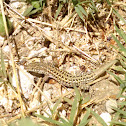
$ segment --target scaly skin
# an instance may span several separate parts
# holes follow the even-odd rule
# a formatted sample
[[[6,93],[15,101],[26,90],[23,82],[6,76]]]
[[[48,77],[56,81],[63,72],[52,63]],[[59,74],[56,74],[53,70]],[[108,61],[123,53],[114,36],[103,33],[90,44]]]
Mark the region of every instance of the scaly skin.
[[[56,67],[52,65],[49,65],[43,62],[37,62],[31,63],[27,65],[25,65],[25,69],[30,72],[33,72],[41,74],[45,74],[55,79],[56,81],[64,86],[69,87],[73,87],[74,83],[77,87],[81,87],[79,88],[84,89],[85,85],[86,84],[95,80],[96,79],[102,74],[109,68],[114,64],[118,62],[118,60],[114,59],[116,60],[114,60],[110,62],[98,69],[94,70],[94,72],[89,73],[85,73],[79,76],[75,76],[65,71],[61,70]]]

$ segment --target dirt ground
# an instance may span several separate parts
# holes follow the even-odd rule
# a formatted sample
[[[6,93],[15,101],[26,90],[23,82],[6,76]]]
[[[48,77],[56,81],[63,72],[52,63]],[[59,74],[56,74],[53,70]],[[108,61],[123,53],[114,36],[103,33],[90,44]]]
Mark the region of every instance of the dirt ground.
[[[91,19],[83,22],[76,13],[71,19],[67,20],[72,13],[68,15],[63,16],[64,14],[62,11],[56,21],[53,17],[54,17],[55,7],[51,13],[51,17],[50,14],[49,7],[45,7],[44,11],[31,18],[24,18],[27,20],[23,20],[19,15],[17,15],[14,11],[21,13],[26,9],[28,5],[24,2],[19,2],[18,8],[15,1],[8,4],[14,9],[12,10],[9,8],[7,13],[13,22],[14,26],[14,32],[10,35],[9,39],[14,60],[18,66],[18,76],[23,104],[25,113],[29,116],[34,120],[36,119],[32,115],[33,111],[47,116],[44,112],[50,113],[47,103],[47,101],[52,109],[58,99],[65,97],[73,101],[75,94],[73,88],[62,87],[61,84],[52,78],[48,78],[46,82],[43,81],[44,75],[40,77],[35,76],[29,73],[23,68],[26,63],[36,62],[42,60],[48,64],[53,64],[60,69],[68,72],[74,75],[90,72],[98,68],[103,64],[116,58],[117,54],[116,50],[112,46],[118,47],[117,46],[116,42],[112,39],[111,34],[112,33],[118,36],[115,31],[114,25],[114,21],[118,23],[121,28],[125,29],[125,26],[119,22],[117,18],[111,15],[107,20],[108,12],[104,13],[105,5],[102,6],[97,19],[95,20]],[[93,110],[100,115],[106,112],[110,113],[111,117],[113,117],[112,113],[106,109],[106,102],[110,100],[114,100],[118,102],[117,96],[119,92],[119,85],[112,75],[105,73],[98,82],[96,82],[89,86],[89,88],[81,93],[84,99],[90,96],[90,100],[82,105],[82,109],[85,113],[85,107],[92,107]],[[6,62],[7,70],[8,74],[12,76],[12,87],[5,83],[6,84],[0,83],[0,117],[3,122],[10,122],[20,117],[21,110],[18,97],[17,97],[15,76],[12,71],[10,53],[8,50],[9,49],[6,38],[1,44]],[[71,105],[67,103],[64,99],[62,99],[57,111],[60,112],[67,118],[69,118],[71,109]],[[98,126],[100,125],[96,119],[92,118],[89,123],[90,126],[94,124]],[[120,9],[119,13],[124,15],[124,11]],[[35,85],[36,85],[40,88],[41,92],[37,89]],[[53,6],[57,7],[54,1]],[[79,123],[81,116],[76,123]],[[115,73],[115,70],[109,69],[110,70]],[[43,104],[41,107],[41,102]]]

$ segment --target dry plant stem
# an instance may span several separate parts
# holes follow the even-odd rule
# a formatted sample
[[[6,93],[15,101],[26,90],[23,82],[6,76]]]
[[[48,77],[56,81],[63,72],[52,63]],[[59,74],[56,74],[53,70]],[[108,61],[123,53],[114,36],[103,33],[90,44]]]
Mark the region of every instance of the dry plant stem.
[[[1,115],[0,114],[0,119],[3,118],[8,117],[12,117],[18,115],[14,113],[15,114],[9,113],[11,114]]]
[[[78,54],[78,53],[79,52],[74,49],[68,46],[61,42],[56,40],[56,39],[52,37],[47,35],[44,30],[32,22],[31,23],[31,19],[29,20],[30,19],[25,19],[25,17],[24,17],[20,14],[12,9],[10,6],[5,3],[6,6],[8,7],[19,16],[24,20],[29,23],[34,27],[35,27],[42,32],[43,35],[50,41],[56,45],[57,45],[57,44],[63,48],[65,48],[70,49],[68,50]],[[93,60],[93,61],[95,60],[91,58],[90,59],[88,55],[89,60]],[[81,54],[83,54],[82,52]],[[57,27],[56,26],[56,28],[57,28]],[[85,57],[85,54],[84,55]]]
[[[42,91],[42,88],[44,84],[45,81],[43,80],[41,79],[43,78],[40,78],[37,84],[41,85],[39,87]],[[41,101],[41,92],[39,91],[38,90],[37,99],[40,103]],[[41,82],[42,81],[42,84]]]
[[[44,22],[39,21],[31,18],[26,19],[30,22],[40,24],[51,27],[56,29],[58,27],[56,25]],[[67,31],[70,30],[68,31],[73,31],[83,33],[87,34],[85,33],[88,33],[84,30],[82,30],[74,28],[69,28],[60,26],[60,24],[58,24],[59,29],[62,29]],[[91,32],[87,32],[90,34],[97,35],[97,36],[101,34],[102,33],[97,32],[93,33]],[[57,21],[57,23],[58,23],[58,22]]]
[[[86,53],[75,46],[73,44],[73,47],[81,53],[89,58],[95,62],[97,62],[97,60],[96,60],[90,56]]]
[[[4,4],[8,7],[19,16],[24,20],[29,23],[34,27],[38,28],[38,30],[41,30],[42,34],[50,41],[55,44],[56,40],[55,40],[49,36],[45,34],[44,30],[36,25],[30,21],[26,19],[24,19],[26,18],[17,12],[12,9],[14,8],[12,8],[7,4],[4,2]]]
[[[74,12],[70,15],[69,15],[68,19],[64,22],[62,22],[62,26],[63,28],[68,26],[69,23],[70,25],[70,21],[71,23],[73,19],[77,16],[76,12]]]
[[[105,22],[107,22],[112,13],[113,9],[113,7],[111,7],[109,15],[107,17]]]
[[[24,20],[25,20],[25,17],[21,15],[21,14],[17,12],[10,6],[6,3],[4,1],[4,4],[8,7],[10,7],[8,8],[19,16]]]
[[[36,85],[38,88],[41,83],[42,78],[39,78],[38,82],[37,83]],[[37,90],[36,86],[32,92],[32,95],[36,94],[35,93],[38,89]]]
[[[46,76],[42,79],[41,77],[42,82],[40,86],[40,89],[43,90],[43,88],[45,81],[49,78]],[[40,102],[41,102],[41,93],[42,92],[38,91],[38,96],[37,96]]]
[[[103,97],[102,99],[97,99],[97,97],[94,98],[89,101],[89,102],[82,105],[81,104],[81,108],[80,106],[81,110],[87,106],[92,104],[94,104],[92,103],[97,104],[101,102],[111,98],[111,96],[105,96],[107,97]]]
[[[25,74],[21,68],[17,65],[16,65],[19,70],[26,76],[29,80],[38,90],[39,91],[40,91],[43,96],[44,96],[48,103],[49,102],[51,104],[53,104],[49,98],[44,94],[38,86],[36,86],[36,84],[30,79],[28,75]]]
[[[44,107],[42,106],[47,106],[47,103],[43,103],[38,106],[32,109],[25,112],[26,116],[27,115],[32,112],[36,111],[38,109]],[[75,92],[73,89],[70,93],[70,91],[60,96],[50,100],[52,101],[50,102],[55,102],[55,101],[68,95]],[[21,118],[21,114],[20,114],[16,116],[7,121],[7,125],[8,124],[17,119]]]
[[[103,99],[99,99],[96,97],[90,100],[89,102],[85,103],[84,104],[80,106],[80,110],[81,110],[87,106],[92,104],[94,104],[92,103],[97,104],[108,99],[111,99],[111,96],[107,96],[105,97],[101,98]],[[113,96],[116,97],[117,97],[117,95]]]
[[[51,4],[52,6],[52,1],[51,0],[47,0],[48,10],[49,10],[48,14],[51,24],[52,22],[52,13],[51,15],[52,10],[51,12],[52,9]]]
[[[39,21],[31,18],[26,19],[31,22],[40,24],[51,27],[56,29],[58,27],[56,25],[44,22]],[[83,30],[78,29],[74,28],[69,28],[63,27],[59,25],[58,25],[60,29],[63,29],[67,31],[67,30],[72,31],[74,31],[82,33],[87,33]],[[98,34],[99,35],[101,33],[96,33],[96,36]],[[93,34],[95,34],[94,32]]]
[[[16,65],[19,70],[24,74],[35,87],[45,98],[47,101],[48,102],[51,104],[53,104],[49,98],[41,91],[41,85],[40,88],[30,79],[28,75],[26,75],[26,73],[17,65]],[[68,89],[65,87],[64,87],[64,88]],[[44,79],[43,81],[45,81]]]
[[[9,47],[10,54],[12,65],[13,70],[15,78],[17,89],[19,101],[20,103],[22,116],[25,117],[23,106],[24,106],[23,103],[20,92],[20,86],[19,86],[17,74],[14,61],[13,54],[12,55],[11,47],[9,39],[9,35],[8,31],[7,24],[4,12],[3,4],[2,0],[0,0],[1,7],[3,19],[5,30],[7,36],[7,40]]]
[[[121,2],[115,2],[115,5],[112,6],[118,6],[116,5],[120,6],[118,5],[126,6],[126,3],[119,1]]]
[[[25,17],[24,17],[18,13],[13,10],[10,6],[5,3],[6,7],[7,6],[14,12],[24,20],[29,23],[34,27],[38,28],[38,30],[40,30],[45,37],[50,41],[56,45],[57,45],[58,42],[59,46],[67,48],[72,51],[76,53],[78,53],[78,52],[68,46],[61,42],[56,40],[56,39],[53,38],[49,36],[45,33],[43,29],[38,26],[30,21],[28,20],[30,19],[25,19]]]
[[[31,97],[31,102],[33,99],[34,95],[37,90],[36,86],[32,92]],[[39,78],[38,82],[37,83],[36,85],[38,88],[41,83],[42,78]],[[40,87],[40,89],[41,89],[41,88]]]

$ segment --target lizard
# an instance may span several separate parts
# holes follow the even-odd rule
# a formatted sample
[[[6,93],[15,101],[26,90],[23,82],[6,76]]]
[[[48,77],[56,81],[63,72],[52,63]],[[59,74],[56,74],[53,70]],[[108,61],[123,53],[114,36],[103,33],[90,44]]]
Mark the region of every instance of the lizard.
[[[75,87],[72,85],[77,85],[75,86],[82,88],[80,89],[84,89],[85,85],[86,84],[87,84],[94,81],[95,80],[108,69],[114,64],[115,64],[119,61],[116,59],[115,59],[104,65],[98,69],[96,69],[89,73],[83,73],[80,75],[73,75],[70,73],[66,71],[58,69],[58,68],[53,65],[48,64],[42,61],[40,62],[36,62],[30,63],[25,65],[24,68],[29,72],[33,72],[35,73],[48,75],[49,77],[54,78],[57,82],[66,87]]]

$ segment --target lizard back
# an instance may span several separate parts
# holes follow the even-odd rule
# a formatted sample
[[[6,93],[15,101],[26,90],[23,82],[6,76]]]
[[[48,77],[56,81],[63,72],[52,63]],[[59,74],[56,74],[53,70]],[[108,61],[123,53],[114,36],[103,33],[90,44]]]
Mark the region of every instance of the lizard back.
[[[58,68],[53,65],[47,64],[43,62],[33,62],[35,63],[31,63],[27,65],[25,65],[25,69],[30,72],[33,72],[41,74],[45,74],[53,78],[59,83],[67,87],[73,87],[73,83],[74,84],[78,87],[78,86],[83,87],[84,87],[84,85],[94,80],[94,76],[95,74],[94,72],[90,73],[84,73],[78,76],[79,75],[75,76],[77,75],[72,75],[72,74],[66,71],[58,69]]]
[[[82,89],[84,88],[87,83],[91,82],[96,79],[110,67],[114,64],[117,63],[118,60],[114,59],[116,60],[113,60],[102,67],[93,71],[89,73],[84,73],[79,76],[77,75],[72,75],[72,74],[67,72],[63,70],[58,69],[58,68],[53,65],[48,64],[43,62],[37,62],[31,63],[27,65],[25,65],[25,69],[30,72],[33,72],[41,74],[45,74],[55,79],[56,81],[64,86],[69,87],[73,87],[73,85],[77,85],[76,86],[81,88]]]

